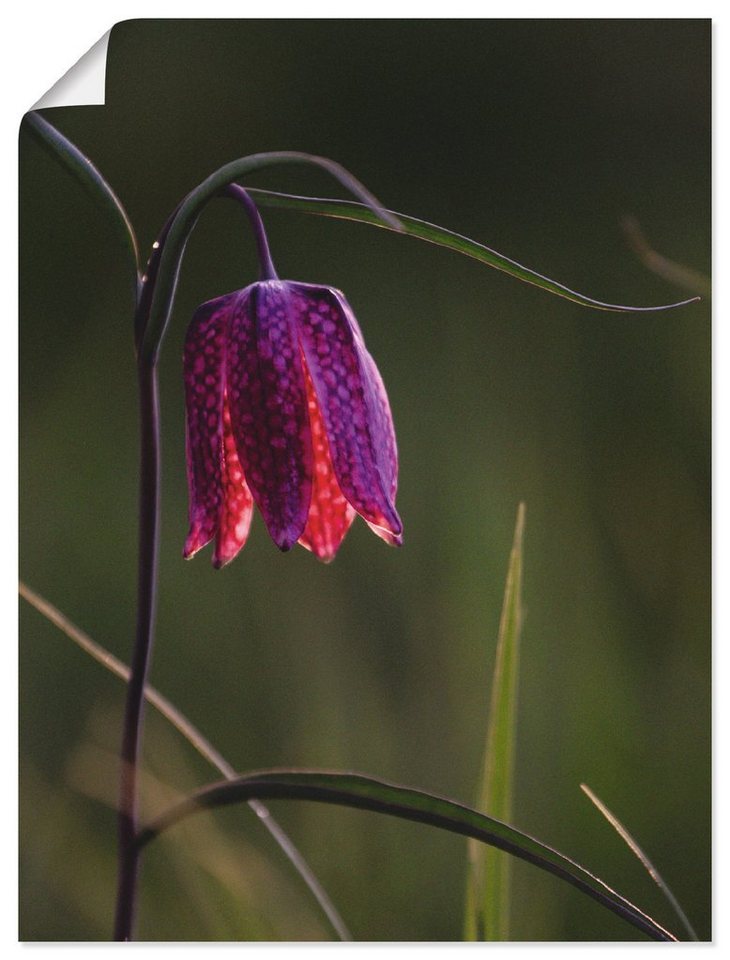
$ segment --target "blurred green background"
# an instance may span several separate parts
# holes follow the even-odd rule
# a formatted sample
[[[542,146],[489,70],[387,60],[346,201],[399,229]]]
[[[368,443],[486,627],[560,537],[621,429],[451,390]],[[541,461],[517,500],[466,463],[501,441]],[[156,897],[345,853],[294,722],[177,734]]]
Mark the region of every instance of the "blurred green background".
[[[710,304],[647,316],[599,313],[565,302],[445,250],[362,226],[273,210],[265,215],[275,260],[283,277],[337,285],[347,293],[388,387],[399,439],[405,546],[391,551],[358,520],[332,566],[319,565],[304,549],[281,556],[256,517],[249,543],[231,567],[216,573],[205,554],[181,561],[187,515],[180,355],[184,329],[197,304],[255,279],[253,245],[239,209],[220,200],[205,212],[189,244],[161,370],[164,476],[158,636],[151,680],[198,724],[239,770],[281,765],[351,768],[472,802],[475,797],[502,592],[517,505],[527,501],[524,620],[514,824],[577,859],[673,929],[678,927],[651,880],[578,789],[586,781],[626,824],[660,868],[703,938],[710,937]],[[347,166],[390,207],[455,229],[595,298],[631,304],[664,303],[690,295],[647,271],[628,247],[619,218],[635,215],[655,248],[687,267],[710,273],[710,21],[127,21],[114,28],[109,49],[106,106],[50,109],[44,114],[90,156],[120,195],[146,251],[167,215],[188,190],[222,163],[251,152],[292,148],[330,156]],[[75,181],[21,130],[21,570],[24,579],[119,657],[129,660],[135,617],[137,418],[128,275],[111,226]],[[25,604],[21,604],[21,939],[108,939],[115,883],[114,759],[120,734],[123,687]],[[150,849],[144,865],[138,935],[143,939],[319,939],[331,935],[303,885],[249,810],[196,818]],[[359,940],[456,940],[462,933],[465,841],[421,826],[313,804],[277,802],[271,806],[313,866]],[[624,940],[636,931],[559,881],[519,862],[514,871],[513,938],[521,940]],[[146,726],[146,810],[217,776],[151,712]],[[342,194],[321,172],[283,167],[250,177],[249,184],[325,196]]]

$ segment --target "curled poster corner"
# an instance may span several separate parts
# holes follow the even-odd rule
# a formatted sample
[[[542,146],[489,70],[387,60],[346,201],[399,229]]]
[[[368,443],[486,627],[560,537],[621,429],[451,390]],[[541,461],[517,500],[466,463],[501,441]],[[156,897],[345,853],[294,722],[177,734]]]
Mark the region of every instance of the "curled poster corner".
[[[107,51],[111,30],[109,30],[32,106],[31,110],[53,107],[91,105],[105,105],[105,87]]]

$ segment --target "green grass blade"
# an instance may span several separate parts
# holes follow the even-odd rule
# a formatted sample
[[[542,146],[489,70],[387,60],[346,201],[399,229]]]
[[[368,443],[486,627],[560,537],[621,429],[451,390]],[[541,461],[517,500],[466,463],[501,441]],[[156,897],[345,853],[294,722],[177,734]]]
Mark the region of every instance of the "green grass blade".
[[[699,941],[697,934],[675,896],[655,866],[623,824],[618,819],[586,784],[580,784],[581,789],[615,830],[642,864],[664,895],[692,940]]]
[[[121,241],[127,251],[133,272],[135,299],[138,291],[140,268],[137,238],[127,213],[119,199],[103,176],[90,160],[79,149],[51,124],[36,112],[29,112],[24,119],[24,123],[40,144],[54,156],[74,175],[97,202],[109,212]]]
[[[675,936],[583,867],[537,840],[504,823],[454,801],[427,793],[358,774],[310,770],[268,770],[243,775],[235,780],[215,783],[199,790],[143,828],[136,842],[142,848],[182,819],[198,812],[247,801],[251,799],[298,799],[341,805],[378,812],[433,826],[492,845],[541,868],[571,884],[655,940],[677,940]]]
[[[520,503],[509,562],[499,629],[491,693],[488,724],[477,809],[503,821],[510,821],[512,814],[512,802],[519,650],[522,619],[522,560],[525,506]],[[498,849],[469,840],[467,846],[468,860],[465,918],[465,939],[470,940],[501,941],[509,940],[509,926],[511,859]]]
[[[298,849],[264,804],[253,798],[247,803],[277,843],[299,874],[329,921],[340,940],[351,941],[352,937],[346,925],[326,892]],[[35,609],[95,660],[124,681],[129,681],[130,668],[108,651],[72,622],[57,608],[21,581],[19,585],[19,594]],[[235,779],[236,774],[234,769],[191,721],[155,688],[148,684],[145,687],[145,697],[182,735],[198,752],[227,779]]]
[[[701,300],[699,296],[666,305],[640,307],[606,303],[575,291],[515,261],[480,243],[445,228],[404,214],[386,211],[398,220],[400,227],[399,232],[452,250],[477,260],[522,281],[538,287],[543,290],[581,305],[605,311],[639,313],[661,311],[683,306]],[[365,206],[358,202],[291,195],[260,189],[246,188],[259,206],[292,210],[310,214],[367,223],[383,229],[394,230],[391,226]]]

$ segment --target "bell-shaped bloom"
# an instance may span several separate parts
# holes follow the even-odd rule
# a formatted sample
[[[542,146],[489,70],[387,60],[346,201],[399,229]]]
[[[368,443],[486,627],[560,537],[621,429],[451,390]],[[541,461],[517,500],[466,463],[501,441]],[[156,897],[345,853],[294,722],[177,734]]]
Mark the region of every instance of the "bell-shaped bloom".
[[[357,513],[377,534],[393,546],[402,543],[402,524],[394,506],[397,483],[397,452],[391,412],[383,383],[349,304],[337,289],[289,281],[265,280],[203,304],[196,312],[187,332],[184,354],[190,528],[183,554],[188,559],[215,537],[214,566],[221,567],[234,558],[247,539],[255,502],[275,543],[285,551],[298,542],[325,561],[332,560]]]

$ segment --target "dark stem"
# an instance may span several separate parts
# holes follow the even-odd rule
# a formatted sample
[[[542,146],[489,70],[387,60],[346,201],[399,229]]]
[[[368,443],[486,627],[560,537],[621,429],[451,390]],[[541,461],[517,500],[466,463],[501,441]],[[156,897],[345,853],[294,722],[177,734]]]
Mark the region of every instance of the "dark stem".
[[[135,343],[138,350],[144,335],[159,270],[161,256],[169,231],[182,205],[182,201],[171,213],[153,245],[142,279],[135,319]],[[260,266],[260,280],[277,280],[278,275],[273,262],[264,225],[258,208],[248,191],[233,182],[220,190],[220,196],[229,197],[239,202],[243,207],[254,232]]]
[[[132,938],[136,902],[139,849],[136,844],[138,821],[138,762],[142,729],[145,683],[151,657],[154,632],[156,600],[159,530],[159,495],[160,461],[158,387],[156,363],[143,361],[138,366],[140,413],[140,484],[137,627],[126,702],[121,753],[121,774],[118,821],[119,843],[119,863],[114,940],[127,941]]]
[[[161,254],[170,229],[180,207],[180,203],[168,218],[154,243],[141,280],[141,287],[136,308],[134,329],[135,333],[135,346],[138,351],[145,330],[159,269]]]
[[[158,567],[160,453],[158,383],[155,352],[150,360],[138,355],[138,376],[140,411],[140,454],[138,596],[136,636],[126,701],[121,752],[121,770],[118,819],[119,857],[114,939],[118,941],[132,940],[136,906],[140,849],[137,844],[138,820],[138,762],[141,743],[146,680],[151,658],[154,635]],[[142,282],[135,318],[135,340],[138,350],[144,333],[159,269],[161,253],[179,206],[169,217],[153,247]],[[244,189],[232,183],[220,192],[242,203],[255,234],[262,280],[279,279],[271,257],[264,226],[256,205]]]
[[[274,266],[269,247],[267,236],[261,216],[257,206],[246,190],[237,184],[231,182],[220,192],[239,201],[243,206],[251,224],[256,239],[257,251],[260,264],[260,280],[275,280],[279,278]]]

